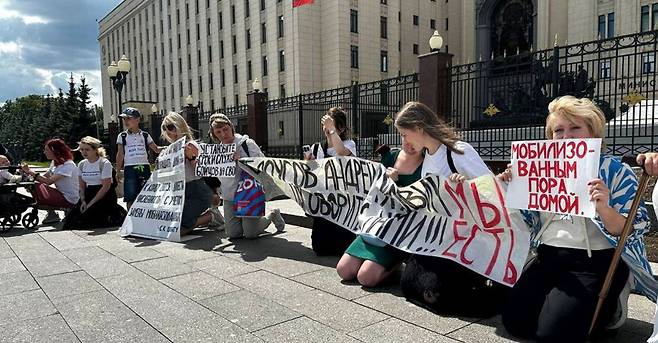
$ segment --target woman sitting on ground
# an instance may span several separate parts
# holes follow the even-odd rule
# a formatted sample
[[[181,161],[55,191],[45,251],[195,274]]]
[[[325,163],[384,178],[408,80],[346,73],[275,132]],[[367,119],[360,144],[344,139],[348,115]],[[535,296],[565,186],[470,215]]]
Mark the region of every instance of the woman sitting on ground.
[[[337,266],[337,272],[341,278],[346,281],[357,279],[360,284],[367,287],[375,287],[388,277],[392,272],[405,258],[406,254],[400,250],[392,247],[373,236],[363,234],[357,236],[342,256]],[[420,151],[416,150],[407,142],[403,142],[402,149],[396,149],[392,150],[385,146],[378,149],[382,157],[381,162],[387,169],[386,174],[400,187],[405,187],[417,181],[421,178],[423,155]]]
[[[201,178],[195,174],[196,159],[199,153],[199,145],[194,139],[191,130],[183,117],[175,112],[170,112],[163,120],[161,125],[162,137],[170,143],[176,142],[179,138],[185,138],[185,146],[184,150],[185,162],[185,197],[181,223],[180,235],[184,235],[189,233],[197,227],[207,227],[211,221],[211,214],[206,211],[210,208],[212,200],[212,191]]]
[[[47,159],[51,160],[50,166],[47,172],[42,175],[33,171],[26,163],[22,167],[23,172],[34,177],[36,184],[32,191],[38,206],[51,209],[46,217],[41,223],[46,224],[57,223],[61,219],[53,209],[71,209],[79,200],[79,170],[73,161],[73,156],[71,150],[62,139],[49,139],[44,146],[44,153]],[[54,184],[56,187],[49,187]]]
[[[115,187],[112,163],[106,157],[106,152],[101,146],[101,141],[93,137],[87,136],[80,140],[78,150],[84,158],[78,165],[80,173],[79,188],[80,201],[65,218],[63,226],[63,230],[101,228],[121,225],[126,215],[126,210],[117,203],[117,196]]]
[[[619,264],[603,306],[594,327],[594,336],[599,335],[606,329],[617,329],[625,320],[628,296],[632,284],[642,293],[655,301],[658,290],[658,284],[654,279],[646,257],[643,235],[648,229],[648,218],[646,208],[642,204],[637,213],[628,213],[638,187],[638,182],[632,170],[617,158],[601,153],[598,178],[588,181],[590,200],[595,202],[596,217],[592,219],[567,215],[557,215],[545,212],[523,211],[526,221],[531,224],[538,247],[536,260],[527,267],[512,290],[502,317],[503,323],[508,332],[519,337],[535,339],[541,342],[585,342],[601,289],[614,254],[617,241],[628,215],[633,215],[633,227],[622,253],[623,262]],[[546,124],[546,139],[571,139],[604,138],[605,118],[601,110],[589,99],[564,96],[552,101],[548,106],[549,114]],[[508,169],[498,177],[505,181],[511,180],[512,172]]]

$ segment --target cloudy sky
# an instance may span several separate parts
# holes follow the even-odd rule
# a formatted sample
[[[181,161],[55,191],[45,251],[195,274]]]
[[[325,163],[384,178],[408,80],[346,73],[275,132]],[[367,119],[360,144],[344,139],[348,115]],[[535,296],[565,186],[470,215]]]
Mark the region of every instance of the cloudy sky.
[[[98,31],[97,21],[122,1],[120,0],[0,0],[0,104],[10,99],[30,94],[55,94],[60,87],[66,92],[71,71],[76,82],[84,75],[92,90],[92,102],[101,105],[99,45],[97,41]]]

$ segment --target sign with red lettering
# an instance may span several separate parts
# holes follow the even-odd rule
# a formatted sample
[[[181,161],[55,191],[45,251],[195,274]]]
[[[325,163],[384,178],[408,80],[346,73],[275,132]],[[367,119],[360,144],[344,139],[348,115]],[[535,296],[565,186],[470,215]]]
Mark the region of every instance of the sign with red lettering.
[[[511,151],[512,179],[508,185],[506,197],[508,207],[571,215],[592,218],[596,215],[594,202],[590,201],[587,183],[593,179],[598,178],[601,147],[601,139],[596,137],[591,139],[565,139],[534,141],[523,141],[513,142]]]
[[[508,209],[505,205],[503,185],[491,175],[460,183],[451,182],[437,175],[430,175],[409,186],[400,188],[386,176],[385,169],[381,164],[352,157],[335,157],[320,160],[306,161],[266,158],[242,159],[238,161],[244,170],[250,171],[264,186],[267,194],[278,193],[267,188],[275,185],[296,202],[309,214],[322,217],[358,234],[370,236],[396,248],[410,253],[447,258],[502,284],[513,286],[519,277],[528,254],[530,237],[529,230],[518,210]]]

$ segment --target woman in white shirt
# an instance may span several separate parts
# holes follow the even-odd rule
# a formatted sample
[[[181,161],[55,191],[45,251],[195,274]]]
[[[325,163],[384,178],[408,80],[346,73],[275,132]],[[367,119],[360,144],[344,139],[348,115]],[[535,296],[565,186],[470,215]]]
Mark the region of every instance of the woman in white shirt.
[[[210,188],[203,180],[203,179],[195,174],[196,159],[199,154],[199,144],[195,141],[191,130],[183,117],[174,112],[170,112],[163,120],[161,125],[162,137],[170,143],[174,142],[181,138],[185,137],[186,143],[184,152],[185,160],[185,197],[181,222],[180,234],[183,235],[190,233],[194,228],[202,226],[208,226],[211,220],[211,213],[206,211],[211,207],[212,199],[212,192]]]
[[[47,159],[51,160],[50,166],[47,172],[43,175],[33,171],[26,163],[22,167],[23,172],[34,177],[34,179],[37,183],[32,191],[38,205],[41,207],[60,209],[66,209],[71,208],[79,201],[79,171],[73,160],[71,149],[66,144],[62,139],[49,139],[44,146],[44,153]],[[53,211],[49,211],[48,216],[41,222],[45,224],[60,222],[60,217]],[[49,187],[54,184],[56,187]]]
[[[326,138],[326,142],[314,144],[310,154],[305,156],[306,159],[311,159],[341,156],[357,156],[355,142],[349,138],[347,123],[347,116],[344,110],[339,107],[331,107],[322,118],[321,123],[323,132]],[[312,233],[311,237],[313,250],[320,256],[325,255],[341,256],[343,253],[357,236],[350,231],[321,217],[313,217]]]
[[[401,277],[401,289],[407,298],[420,302],[441,313],[479,317],[485,317],[499,310],[501,295],[505,290],[505,286],[496,285],[486,278],[460,265],[456,262],[444,258],[414,254],[409,259]],[[395,125],[402,137],[404,143],[410,145],[416,150],[425,152],[421,174],[421,178],[433,173],[456,182],[492,174],[492,173],[472,146],[460,140],[455,130],[441,119],[427,106],[418,102],[408,102],[396,115]]]
[[[126,212],[122,207],[117,204],[117,196],[115,188],[112,165],[106,157],[106,152],[101,146],[101,141],[93,137],[87,136],[80,139],[78,150],[84,159],[77,164],[80,172],[79,181],[79,202],[65,218],[63,230],[99,228],[120,225],[125,218]]]

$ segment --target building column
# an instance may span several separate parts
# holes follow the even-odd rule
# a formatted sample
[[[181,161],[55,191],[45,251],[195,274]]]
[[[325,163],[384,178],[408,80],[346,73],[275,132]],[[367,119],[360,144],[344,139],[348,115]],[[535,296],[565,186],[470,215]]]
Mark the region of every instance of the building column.
[[[250,138],[254,139],[264,152],[267,150],[268,142],[268,131],[267,108],[267,94],[259,91],[254,91],[247,94],[247,131]]]

